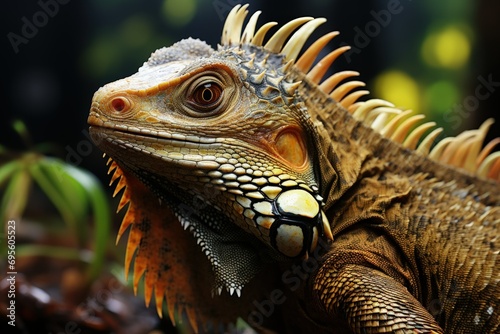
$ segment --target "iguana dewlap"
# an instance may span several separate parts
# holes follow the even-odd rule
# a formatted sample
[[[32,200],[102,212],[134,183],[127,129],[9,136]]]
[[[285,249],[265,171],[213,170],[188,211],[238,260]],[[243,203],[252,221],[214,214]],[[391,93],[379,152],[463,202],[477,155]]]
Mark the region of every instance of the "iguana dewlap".
[[[244,24],[248,6],[234,6],[223,28],[222,42],[216,51],[200,40],[187,39],[156,51],[136,74],[101,87],[94,95],[89,120],[92,139],[111,158],[112,182],[118,179],[115,194],[124,189],[119,209],[128,206],[118,237],[129,231],[126,258],[126,273],[133,263],[135,289],[144,276],[146,303],[154,296],[160,316],[164,299],[171,319],[187,317],[195,331],[208,331],[226,328],[240,317],[261,331],[336,333],[500,333],[500,153],[492,152],[499,139],[481,148],[491,120],[486,121],[481,128],[432,144],[441,130],[431,131],[432,122],[416,126],[422,117],[398,109],[385,100],[359,100],[367,91],[357,89],[365,84],[350,78],[358,74],[352,71],[338,72],[323,80],[326,71],[346,47],[333,51],[313,65],[319,53],[337,33],[324,35],[298,56],[309,35],[326,20],[306,17],[290,21],[266,39],[273,22],[257,27],[258,11]]]

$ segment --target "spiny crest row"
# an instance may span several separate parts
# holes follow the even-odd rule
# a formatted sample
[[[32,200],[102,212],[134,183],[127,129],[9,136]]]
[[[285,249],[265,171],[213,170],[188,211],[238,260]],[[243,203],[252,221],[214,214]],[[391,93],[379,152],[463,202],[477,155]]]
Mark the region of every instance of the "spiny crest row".
[[[412,110],[401,110],[388,101],[377,99],[370,99],[366,101],[358,101],[362,97],[369,94],[369,90],[357,89],[366,86],[364,82],[350,79],[360,74],[355,71],[344,71],[338,72],[323,80],[324,75],[338,57],[351,48],[347,46],[339,47],[321,59],[313,66],[319,54],[331,39],[340,34],[335,31],[320,37],[297,59],[302,48],[313,31],[327,20],[323,18],[302,17],[292,20],[281,27],[264,43],[265,36],[277,22],[268,22],[257,29],[257,20],[262,11],[254,12],[243,30],[243,24],[248,13],[247,4],[234,6],[228,15],[224,25],[221,41],[222,46],[228,47],[250,45],[262,48],[270,53],[282,55],[287,63],[284,73],[293,65],[302,72],[325,93],[351,113],[353,117],[388,138],[406,147],[437,161],[464,169],[481,177],[490,178],[500,181],[500,152],[493,152],[495,146],[500,144],[500,138],[495,139],[481,150],[487,132],[493,122],[490,118],[479,129],[467,131],[456,137],[442,139],[433,146],[436,139],[442,132],[442,128],[436,128],[434,121],[416,125],[426,117],[422,115],[412,115]]]

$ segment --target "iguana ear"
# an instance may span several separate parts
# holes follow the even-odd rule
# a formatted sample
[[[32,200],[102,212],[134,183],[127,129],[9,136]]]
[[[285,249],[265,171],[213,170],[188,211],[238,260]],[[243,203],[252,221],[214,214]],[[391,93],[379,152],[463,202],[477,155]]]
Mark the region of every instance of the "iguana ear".
[[[165,205],[160,204],[158,198],[136,178],[131,174],[121,168],[113,161],[110,167],[110,171],[114,170],[111,183],[119,178],[114,195],[124,189],[117,211],[128,205],[127,210],[118,233],[117,241],[129,230],[125,260],[125,272],[127,276],[133,263],[133,284],[136,294],[138,289],[140,280],[144,276],[144,293],[147,306],[154,294],[158,314],[162,317],[162,306],[165,299],[170,319],[175,324],[176,320],[187,317],[196,333],[200,324],[225,324],[236,321],[237,307],[229,311],[214,306],[227,305],[229,296],[222,296],[212,297],[211,293],[214,277],[209,263],[189,232],[184,230],[172,211]]]

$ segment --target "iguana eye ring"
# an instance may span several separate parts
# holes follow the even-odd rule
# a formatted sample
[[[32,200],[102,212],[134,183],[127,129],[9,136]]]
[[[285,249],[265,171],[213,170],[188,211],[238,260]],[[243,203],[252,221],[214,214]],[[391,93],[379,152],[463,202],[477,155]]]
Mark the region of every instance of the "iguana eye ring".
[[[207,113],[211,114],[219,108],[224,98],[224,91],[222,83],[216,77],[203,77],[193,82],[188,92],[186,101],[192,109],[207,116]]]

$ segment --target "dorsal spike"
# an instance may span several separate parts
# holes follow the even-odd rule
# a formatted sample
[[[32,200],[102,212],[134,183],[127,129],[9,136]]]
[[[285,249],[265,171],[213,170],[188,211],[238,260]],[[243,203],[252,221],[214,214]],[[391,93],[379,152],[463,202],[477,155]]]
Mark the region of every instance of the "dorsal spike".
[[[296,60],[298,55],[308,38],[315,29],[320,25],[327,21],[325,18],[316,18],[306,23],[295,32],[290,38],[286,44],[281,51],[282,54],[284,54],[287,60]]]
[[[343,107],[347,109],[361,97],[369,94],[370,92],[367,90],[360,90],[350,93],[340,100],[339,102]]]
[[[390,138],[396,129],[400,121],[404,119],[406,117],[413,112],[411,109],[403,111],[401,113],[397,115],[388,122],[380,132],[383,136]]]
[[[476,166],[480,165],[486,158],[489,155],[493,152],[494,147],[498,145],[500,145],[500,137],[497,137],[489,142],[482,150],[476,159]]]
[[[249,5],[245,4],[245,5],[241,6],[234,16],[232,27],[230,27],[229,44],[239,44],[241,41],[241,33],[243,26],[243,24],[244,20],[248,13],[247,9]]]
[[[337,87],[340,82],[350,77],[357,76],[361,75],[356,71],[343,71],[335,73],[323,81],[319,86],[320,89],[327,94],[330,94],[335,87]]]
[[[400,114],[402,111],[399,109],[391,107],[380,107],[370,111],[365,117],[364,122],[370,126],[371,128],[380,133],[385,126],[387,125],[388,121],[391,117],[391,116]]]
[[[493,124],[494,120],[490,118],[483,122],[483,123],[478,130],[478,133],[470,148],[469,155],[464,163],[463,168],[470,171],[474,171],[476,168],[476,164],[475,162],[481,152],[481,148],[483,145],[484,140],[490,128]]]
[[[453,157],[460,148],[465,142],[476,135],[477,130],[469,130],[461,133],[456,137],[453,138],[449,145],[445,148],[440,157],[440,162],[447,164],[453,159]]]
[[[490,178],[494,180],[500,181],[500,151],[491,154],[482,161],[477,170],[477,174],[482,177],[486,178]]]
[[[424,133],[430,129],[435,127],[437,123],[433,122],[427,122],[425,123],[420,125],[412,131],[411,132],[406,138],[403,143],[403,146],[410,149],[415,150],[417,146],[418,143],[422,137]]]
[[[323,36],[314,42],[301,56],[296,63],[296,67],[304,73],[308,72],[312,66],[315,60],[321,51],[326,45],[329,41],[339,34],[338,30],[327,34]]]
[[[443,131],[443,128],[436,128],[429,134],[423,139],[416,150],[419,153],[423,155],[428,155],[432,146],[434,142],[437,138]]]
[[[269,22],[260,27],[253,37],[252,42],[253,45],[258,46],[262,46],[265,36],[270,28],[278,24],[276,23],[278,22]]]
[[[241,6],[239,3],[238,5],[234,6],[228,14],[225,21],[223,28],[223,31],[221,39],[221,45],[229,45],[230,43],[230,34],[231,36],[234,21],[234,17]]]
[[[367,101],[366,101],[359,106],[353,113],[353,117],[357,119],[366,119],[368,114],[369,113],[373,110],[381,107],[385,107],[394,108],[393,104],[385,100],[381,99],[371,99]]]
[[[310,80],[317,83],[322,79],[324,75],[331,65],[338,57],[349,49],[349,47],[345,46],[336,49],[320,60],[314,67],[307,75]]]
[[[410,129],[419,121],[426,117],[425,116],[421,114],[417,114],[417,115],[412,116],[407,119],[400,124],[391,136],[390,139],[394,141],[399,143],[403,143],[404,140],[410,131]]]
[[[437,142],[437,143],[428,155],[430,159],[437,161],[439,161],[442,154],[442,153],[448,145],[452,142],[454,138],[452,137],[447,137]]]
[[[247,44],[251,43],[254,36],[257,20],[261,13],[261,11],[256,11],[250,18],[246,26],[242,35],[241,42],[243,44]]]
[[[358,87],[362,87],[366,85],[364,82],[360,81],[350,81],[341,85],[335,89],[333,91],[330,95],[335,101],[339,101],[351,91],[356,88]]]
[[[313,17],[302,17],[293,20],[282,26],[269,40],[265,45],[264,48],[269,51],[273,53],[280,53],[280,52],[285,41],[295,29],[306,22],[313,20]]]

